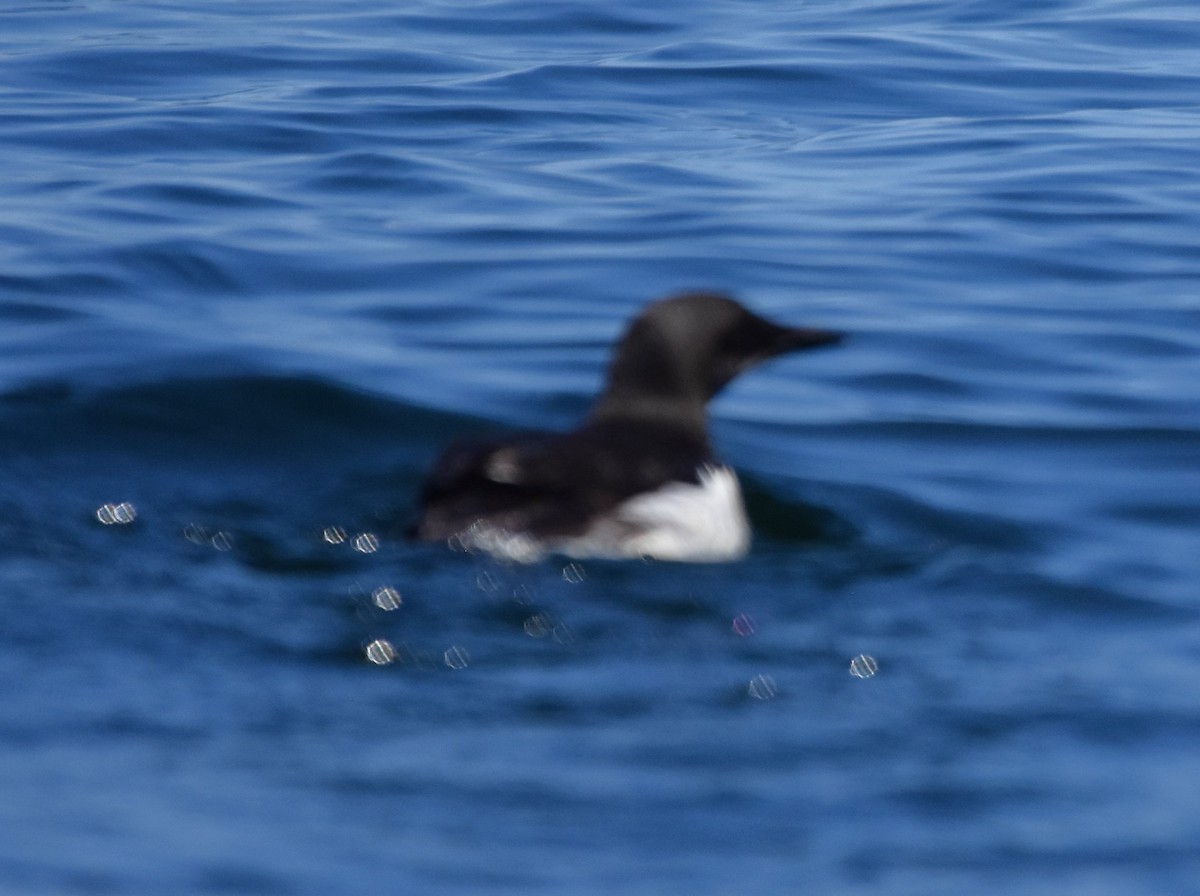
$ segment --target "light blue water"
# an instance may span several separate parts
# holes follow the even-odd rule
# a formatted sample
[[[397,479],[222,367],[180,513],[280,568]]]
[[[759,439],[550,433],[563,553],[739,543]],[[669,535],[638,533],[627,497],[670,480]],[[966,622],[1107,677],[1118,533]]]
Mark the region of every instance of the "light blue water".
[[[1200,891],[1200,611],[1200,396],[1200,10],[1173,2],[706,2],[656,10],[629,3],[103,2],[34,2],[0,11],[0,893],[592,893],[1181,894]],[[737,382],[713,407],[715,442],[746,480],[758,539],[747,561],[721,566],[583,563],[511,568],[400,540],[423,469],[450,438],[482,428],[569,426],[588,406],[614,335],[644,301],[687,287],[726,289],[773,318],[851,332],[840,349],[777,361]],[[878,662],[873,678],[849,674],[860,653]]]

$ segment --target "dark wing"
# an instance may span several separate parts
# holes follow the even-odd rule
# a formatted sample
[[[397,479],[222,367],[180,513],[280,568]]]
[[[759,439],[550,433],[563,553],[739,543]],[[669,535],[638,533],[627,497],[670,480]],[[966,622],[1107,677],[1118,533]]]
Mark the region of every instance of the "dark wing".
[[[426,480],[421,501],[421,515],[411,534],[422,540],[445,540],[480,521],[512,532],[526,532],[539,537],[566,537],[582,534],[596,517],[607,512],[631,495],[656,488],[672,480],[695,481],[697,468],[710,458],[704,440],[668,427],[638,426],[631,429],[611,422],[593,424],[566,435],[531,434],[486,442],[463,443],[452,446],[441,456]]]
[[[536,441],[540,436],[531,434],[498,440],[461,442],[452,445],[438,458],[423,484],[420,500],[420,514],[410,533],[415,538],[429,541],[444,540],[464,530],[479,519],[496,519],[503,514],[511,514],[529,500],[523,489],[506,482],[497,482],[489,472],[491,456],[499,451],[518,449],[523,443]]]

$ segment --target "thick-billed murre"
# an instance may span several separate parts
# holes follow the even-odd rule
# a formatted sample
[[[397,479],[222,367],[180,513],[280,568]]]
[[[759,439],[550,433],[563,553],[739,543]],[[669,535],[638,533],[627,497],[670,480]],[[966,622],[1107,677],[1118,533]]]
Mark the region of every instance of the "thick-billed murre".
[[[722,561],[740,558],[749,549],[750,531],[736,474],[712,455],[707,433],[706,403],[739,373],[775,355],[836,343],[840,332],[778,325],[751,312],[726,295],[691,292],[651,303],[633,320],[616,346],[604,390],[579,428],[563,434],[534,433],[451,446],[435,464],[423,487],[420,516],[411,533],[420,540],[441,541],[515,561],[534,561],[551,552],[575,557],[642,558],[683,561]]]

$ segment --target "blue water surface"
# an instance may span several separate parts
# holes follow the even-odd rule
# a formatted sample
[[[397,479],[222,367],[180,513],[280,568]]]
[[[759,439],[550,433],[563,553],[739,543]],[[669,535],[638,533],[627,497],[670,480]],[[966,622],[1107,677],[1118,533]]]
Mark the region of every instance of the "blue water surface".
[[[0,9],[0,893],[21,894],[619,893],[624,894],[1182,894],[1200,892],[1200,93],[1200,9],[1171,0],[635,2],[32,0]],[[839,349],[778,360],[736,382],[712,407],[715,445],[742,474],[758,538],[747,560],[718,566],[553,561],[516,568],[402,539],[423,470],[450,439],[482,430],[568,426],[588,409],[614,336],[644,301],[685,288],[726,289],[777,320],[847,330]]]

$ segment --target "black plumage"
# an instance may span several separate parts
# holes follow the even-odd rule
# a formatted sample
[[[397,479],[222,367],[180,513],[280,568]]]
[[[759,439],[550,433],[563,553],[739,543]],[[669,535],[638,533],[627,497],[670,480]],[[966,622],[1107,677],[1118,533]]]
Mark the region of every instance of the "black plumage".
[[[725,295],[691,293],[651,303],[633,320],[617,344],[604,388],[586,419],[575,430],[562,434],[526,433],[493,440],[461,443],[450,447],[434,465],[422,490],[420,516],[411,533],[421,540],[446,540],[478,528],[529,536],[552,547],[555,540],[582,538],[599,519],[618,512],[623,502],[673,483],[698,483],[701,469],[717,465],[708,441],[706,403],[738,374],[763,360],[782,353],[834,343],[842,337],[833,331],[781,326],[756,315]]]

